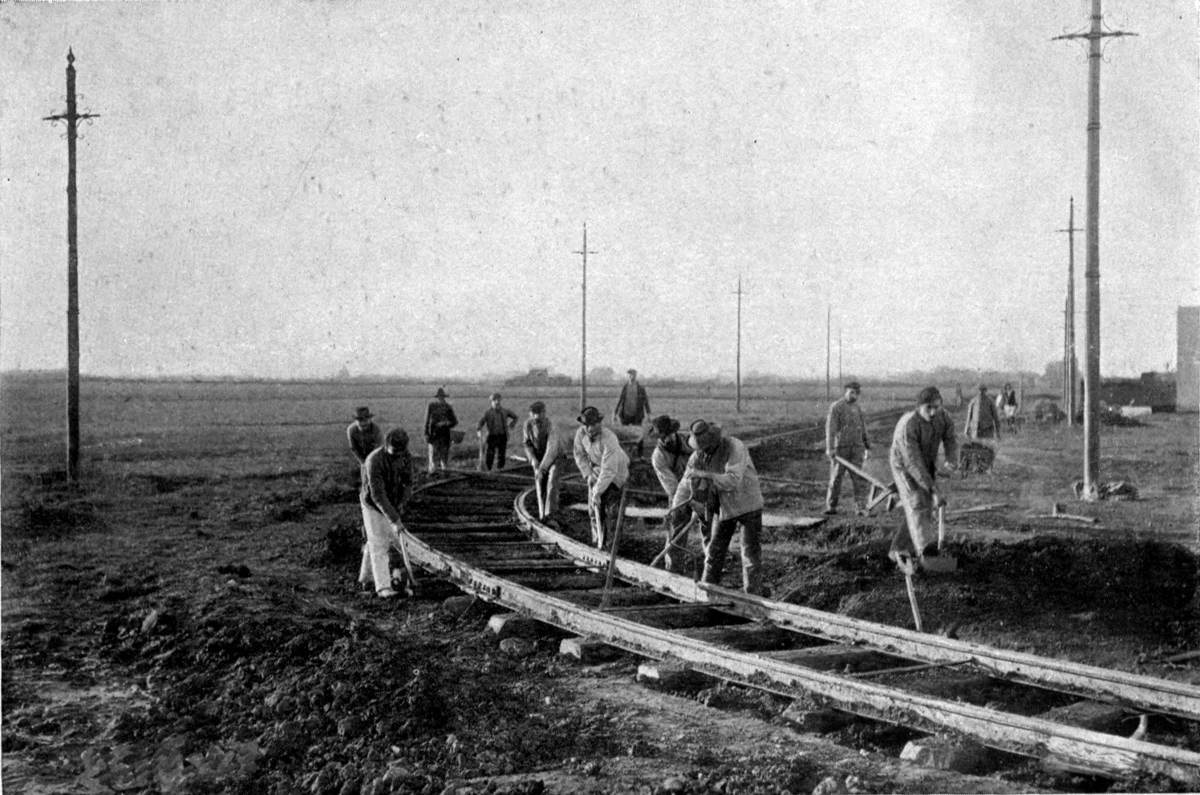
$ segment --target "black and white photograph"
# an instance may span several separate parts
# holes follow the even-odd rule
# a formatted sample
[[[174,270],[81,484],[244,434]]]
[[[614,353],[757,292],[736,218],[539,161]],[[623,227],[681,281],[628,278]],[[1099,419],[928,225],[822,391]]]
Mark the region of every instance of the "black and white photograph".
[[[516,2],[0,0],[0,756],[3,792],[504,795],[1200,792],[1200,5],[1194,0],[847,0]]]

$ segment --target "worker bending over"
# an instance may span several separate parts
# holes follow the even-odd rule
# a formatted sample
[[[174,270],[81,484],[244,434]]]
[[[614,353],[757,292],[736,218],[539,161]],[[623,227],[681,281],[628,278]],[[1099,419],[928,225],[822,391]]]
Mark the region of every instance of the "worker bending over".
[[[890,453],[890,465],[899,496],[904,508],[907,532],[902,524],[893,536],[889,557],[909,574],[914,568],[912,561],[923,562],[925,556],[937,555],[937,533],[936,510],[947,503],[936,484],[937,463],[939,447],[943,449],[946,469],[956,469],[958,447],[951,418],[942,408],[942,398],[936,387],[929,386],[920,392],[916,408],[904,414],[896,425]]]
[[[602,425],[603,418],[598,409],[589,405],[576,417],[581,426],[575,433],[573,445],[573,457],[580,473],[587,485],[589,513],[591,517],[592,540],[601,550],[616,524],[621,492],[629,476],[629,457],[622,449],[615,433]]]
[[[383,446],[370,453],[363,466],[363,484],[359,494],[366,535],[358,579],[363,586],[372,581],[377,595],[384,598],[396,597],[396,592],[391,586],[389,551],[393,543],[402,543],[398,534],[404,530],[401,521],[403,508],[410,498],[412,489],[412,460],[408,450],[408,435],[403,429],[393,428],[386,433]]]

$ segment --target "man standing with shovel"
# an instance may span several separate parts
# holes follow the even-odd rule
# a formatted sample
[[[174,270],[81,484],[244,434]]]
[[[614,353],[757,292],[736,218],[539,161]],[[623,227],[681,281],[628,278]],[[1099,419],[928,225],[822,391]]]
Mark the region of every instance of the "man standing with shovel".
[[[412,459],[408,451],[408,434],[401,428],[392,428],[384,438],[384,444],[369,454],[363,466],[363,478],[360,500],[367,540],[364,544],[358,579],[363,586],[373,582],[375,593],[382,598],[393,598],[398,593],[393,589],[389,563],[389,550],[394,544],[403,555],[410,583],[412,582],[412,573],[403,540],[404,528],[400,518],[403,508],[411,496],[412,484]]]
[[[942,408],[942,398],[936,387],[929,386],[920,391],[917,408],[904,414],[895,428],[890,455],[890,466],[905,514],[905,525],[900,526],[893,537],[889,557],[910,577],[918,565],[924,566],[926,558],[938,556],[938,509],[945,506],[946,500],[936,486],[938,448],[944,451],[946,469],[956,469],[958,446],[951,419]]]

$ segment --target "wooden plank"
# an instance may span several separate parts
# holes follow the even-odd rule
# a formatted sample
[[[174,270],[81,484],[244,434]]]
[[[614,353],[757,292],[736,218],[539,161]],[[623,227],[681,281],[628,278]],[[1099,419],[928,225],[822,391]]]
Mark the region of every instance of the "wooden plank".
[[[612,588],[609,592],[609,604],[615,607],[642,606],[651,605],[665,601],[669,598],[647,589],[626,586]],[[599,607],[605,590],[601,588],[558,590],[547,592],[548,596],[565,600],[574,604],[591,607]]]
[[[554,554],[555,549],[553,545],[524,541],[484,542],[473,541],[468,543],[445,544],[439,541],[438,547],[467,559],[480,559],[484,560],[517,558],[560,557]]]
[[[677,630],[678,634],[721,648],[734,649],[742,651],[768,651],[794,647],[808,638],[773,626],[749,622],[750,623],[701,627],[683,628]]]
[[[559,571],[566,572],[575,571],[581,568],[569,560],[558,557],[533,559],[526,558],[497,561],[486,561],[475,564],[490,572],[499,573],[538,571]]]
[[[894,666],[899,659],[875,650],[839,644],[826,644],[796,649],[762,652],[761,656],[774,660],[817,670],[828,670],[848,673]]]
[[[422,529],[413,530],[413,526],[408,526],[409,532],[414,535],[423,536],[427,535],[437,547],[450,551],[459,546],[476,544],[509,543],[542,543],[540,542],[529,542],[526,535],[517,531],[509,525],[506,530],[497,530],[490,532],[457,532],[452,533],[433,531]]]
[[[538,571],[528,572],[513,572],[506,577],[516,584],[535,590],[548,592],[575,589],[583,590],[602,589],[605,581],[604,575],[587,569],[577,569],[567,573]]]
[[[677,603],[651,606],[621,607],[605,609],[603,613],[649,626],[665,629],[728,624],[741,620],[703,605]]]
[[[513,522],[443,521],[405,521],[406,527],[416,533],[446,533],[511,532],[516,531],[516,526]]]

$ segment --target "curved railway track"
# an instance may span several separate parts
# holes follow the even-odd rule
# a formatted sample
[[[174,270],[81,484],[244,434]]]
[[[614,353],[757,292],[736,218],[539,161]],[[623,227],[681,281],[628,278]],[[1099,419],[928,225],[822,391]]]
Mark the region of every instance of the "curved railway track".
[[[845,712],[930,733],[954,733],[1002,751],[1043,760],[1059,769],[1117,778],[1140,774],[1170,777],[1192,791],[1200,787],[1200,754],[1179,746],[1200,719],[1200,687],[1016,652],[818,611],[699,582],[620,557],[613,562],[611,590],[604,590],[610,555],[541,524],[533,517],[529,475],[461,472],[419,488],[405,515],[412,561],[465,592],[596,643],[620,648],[661,664],[675,664],[731,682],[785,696],[802,697]],[[1086,729],[1064,721],[1062,710],[1027,716],[1019,705],[1029,703],[1028,687],[1049,690],[1087,704],[1115,705],[1137,715],[1164,716],[1155,723],[1184,729],[1159,743]],[[819,429],[808,427],[791,432],[802,437]],[[947,678],[957,684],[948,695]]]

